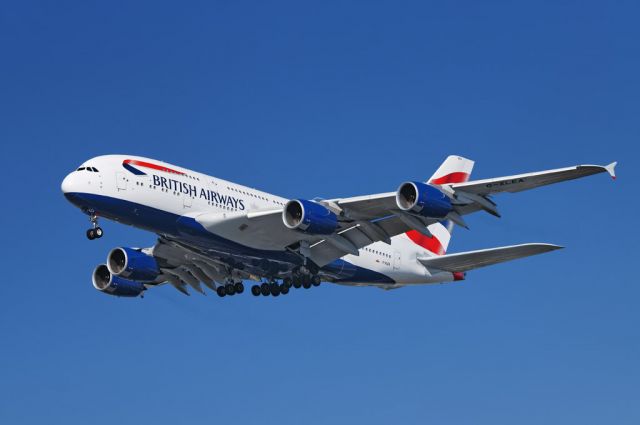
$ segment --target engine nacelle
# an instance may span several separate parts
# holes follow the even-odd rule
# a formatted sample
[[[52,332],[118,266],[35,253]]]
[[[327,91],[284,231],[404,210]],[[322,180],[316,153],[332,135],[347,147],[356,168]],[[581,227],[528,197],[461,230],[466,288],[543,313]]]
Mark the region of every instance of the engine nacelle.
[[[92,283],[95,288],[100,291],[111,295],[125,297],[136,297],[142,294],[146,289],[142,283],[122,278],[111,273],[106,265],[102,264],[102,265],[97,266],[92,275]]]
[[[441,191],[434,187],[424,183],[418,182],[405,182],[398,189],[396,195],[396,202],[398,207],[404,211],[411,211],[425,217],[440,219],[446,217],[453,209],[450,199]]]
[[[338,220],[336,214],[319,203],[298,199],[289,201],[285,206],[283,213],[283,222],[287,228],[301,231],[308,234],[333,234],[338,227]]]
[[[112,250],[109,254],[107,260],[107,265],[109,272],[114,275],[130,280],[141,281],[152,281],[156,279],[160,273],[159,267],[154,257],[135,249],[119,247]]]

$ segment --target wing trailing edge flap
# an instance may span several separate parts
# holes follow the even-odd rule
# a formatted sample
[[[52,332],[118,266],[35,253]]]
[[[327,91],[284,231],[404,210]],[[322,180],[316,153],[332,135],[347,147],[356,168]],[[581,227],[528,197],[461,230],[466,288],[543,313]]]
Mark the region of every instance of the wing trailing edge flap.
[[[168,264],[161,268],[162,276],[166,282],[170,283],[173,287],[184,294],[189,295],[186,287],[191,287],[199,293],[206,294],[200,284],[201,282],[212,291],[216,290],[215,282],[222,284],[225,280],[225,276],[219,269],[224,266],[215,263],[215,261],[204,256],[196,253],[177,243],[161,238],[153,248],[154,256],[164,260]]]
[[[185,295],[190,296],[190,294],[186,288],[186,284],[180,280],[177,276],[174,275],[169,273],[165,273],[166,279],[174,288]]]
[[[165,268],[161,270],[166,274],[172,275],[180,280],[180,281],[185,283],[192,287],[193,289],[202,294],[205,295],[205,293],[200,284],[200,281],[193,275],[190,272],[186,267],[176,267],[178,268],[168,269]]]
[[[373,222],[363,221],[339,233],[340,237],[348,240],[353,247],[360,249],[376,241],[390,242],[390,236],[394,236],[405,232],[410,229],[398,216],[389,216]],[[311,246],[311,254],[310,258],[319,266],[323,266],[347,254],[355,255],[354,253],[340,247],[334,242],[323,240]]]
[[[418,258],[418,261],[430,270],[439,270],[451,272],[463,272],[491,265],[552,251],[563,248],[562,246],[543,243],[530,243],[524,244],[479,250],[424,258]]]

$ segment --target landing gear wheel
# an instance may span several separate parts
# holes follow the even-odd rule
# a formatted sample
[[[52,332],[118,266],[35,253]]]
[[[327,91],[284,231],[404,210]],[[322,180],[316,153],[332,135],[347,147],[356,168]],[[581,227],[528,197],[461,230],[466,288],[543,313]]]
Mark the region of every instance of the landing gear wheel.
[[[227,295],[231,296],[235,294],[235,288],[233,284],[228,284],[224,287]]]
[[[91,210],[90,212],[90,216],[89,218],[92,225],[91,229],[87,230],[86,234],[88,239],[91,240],[99,238],[101,238],[103,234],[103,230],[98,226],[98,217],[95,213],[95,212]]]
[[[272,296],[276,297],[280,295],[280,288],[277,284],[274,284],[270,285],[270,292]]]
[[[242,282],[238,282],[234,284],[235,293],[240,294],[242,294],[244,291],[244,286]]]
[[[265,282],[260,286],[262,296],[267,296],[271,293],[270,292],[269,284]]]
[[[291,288],[292,284],[292,282],[291,278],[290,278],[286,277],[288,278],[283,279],[283,287],[286,287],[287,289]]]
[[[223,286],[219,286],[216,288],[216,292],[219,297],[224,297],[226,294],[225,287]]]
[[[316,276],[313,276],[311,281],[312,285],[317,287],[318,286],[321,284],[321,278],[319,276],[315,275]]]
[[[297,289],[299,289],[301,286],[301,281],[299,279],[295,279],[293,282],[293,287]]]
[[[309,280],[305,280],[302,285],[305,289],[309,289],[311,286],[311,282],[310,284]]]
[[[261,294],[261,290],[260,286],[256,285],[254,285],[251,287],[251,291],[252,295],[256,296],[260,296]]]
[[[289,287],[283,284],[284,285],[280,286],[280,293],[284,295],[285,295],[289,293]]]

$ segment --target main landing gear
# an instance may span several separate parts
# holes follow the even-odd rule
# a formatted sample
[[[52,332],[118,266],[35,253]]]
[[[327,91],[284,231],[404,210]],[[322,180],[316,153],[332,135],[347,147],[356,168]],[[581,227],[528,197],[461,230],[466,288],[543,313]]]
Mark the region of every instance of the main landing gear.
[[[98,219],[97,215],[93,214],[90,215],[90,220],[92,224],[92,228],[91,228],[86,231],[86,235],[89,240],[98,239],[102,237],[103,235],[103,230],[102,228],[98,226]]]
[[[312,286],[319,286],[321,282],[321,278],[316,275],[296,275],[293,279],[288,277],[282,280],[281,285],[274,279],[268,282],[264,282],[260,285],[253,285],[251,288],[252,295],[257,296],[270,296],[277,297],[280,295],[285,295],[289,293],[291,288],[299,288],[303,287],[308,290]]]
[[[217,295],[221,297],[230,296],[237,294],[242,294],[244,291],[244,286],[242,282],[232,282],[232,281],[217,287],[216,290]]]
[[[272,280],[268,282],[264,282],[260,285],[253,285],[251,289],[251,293],[255,296],[261,296],[259,295],[268,296],[272,296],[276,297],[281,294],[286,295],[289,291],[290,286],[285,285],[285,283],[279,284],[276,280]]]

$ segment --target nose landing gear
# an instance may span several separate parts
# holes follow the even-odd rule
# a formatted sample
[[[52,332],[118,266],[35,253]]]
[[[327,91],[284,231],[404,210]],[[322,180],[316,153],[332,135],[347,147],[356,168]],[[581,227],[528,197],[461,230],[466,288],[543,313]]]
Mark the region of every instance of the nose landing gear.
[[[98,239],[102,237],[104,232],[102,228],[98,226],[98,219],[97,215],[93,214],[90,215],[90,220],[92,224],[92,228],[88,229],[86,233],[86,235],[89,240]]]
[[[97,228],[88,229],[86,233],[88,239],[91,240],[99,238],[101,238],[103,234],[103,230],[99,227],[95,227]]]

